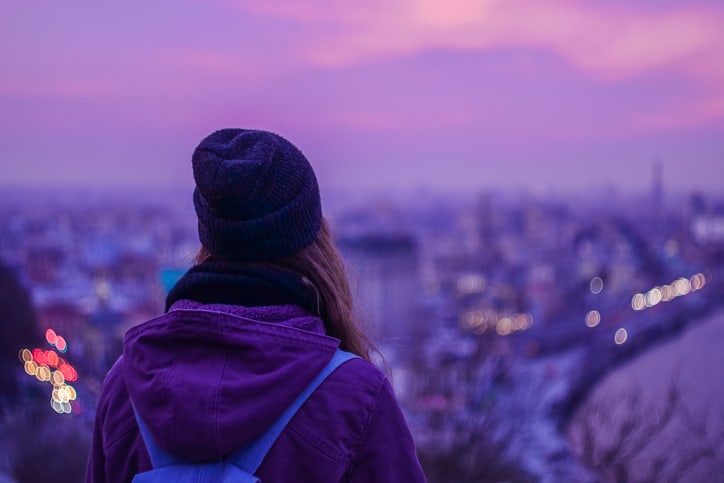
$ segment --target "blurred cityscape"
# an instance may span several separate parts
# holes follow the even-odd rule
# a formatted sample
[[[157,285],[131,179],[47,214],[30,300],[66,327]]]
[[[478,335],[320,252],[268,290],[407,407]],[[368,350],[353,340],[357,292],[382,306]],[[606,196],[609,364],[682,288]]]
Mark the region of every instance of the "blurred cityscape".
[[[698,193],[668,193],[661,184],[660,166],[655,164],[650,189],[638,194],[624,194],[612,189],[586,195],[536,197],[523,193],[484,192],[473,195],[447,195],[421,190],[415,193],[355,198],[336,194],[324,199],[325,209],[347,262],[361,317],[376,341],[404,409],[430,481],[666,481],[694,465],[659,469],[662,479],[635,479],[649,470],[632,461],[616,461],[637,468],[626,480],[609,476],[585,452],[589,447],[570,435],[570,424],[581,424],[577,413],[601,379],[625,362],[722,310],[724,270],[724,199]],[[120,354],[124,331],[163,312],[165,293],[188,267],[199,244],[189,192],[133,192],[112,194],[89,191],[35,192],[6,190],[0,197],[0,348],[2,438],[1,481],[80,481],[97,399],[105,373]],[[702,474],[722,468],[721,444],[712,464],[696,462]]]

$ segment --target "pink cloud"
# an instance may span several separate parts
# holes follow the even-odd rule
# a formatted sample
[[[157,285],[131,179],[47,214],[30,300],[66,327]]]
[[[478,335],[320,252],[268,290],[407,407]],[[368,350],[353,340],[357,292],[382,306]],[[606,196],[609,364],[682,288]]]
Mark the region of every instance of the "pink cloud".
[[[637,121],[638,125],[649,128],[680,128],[692,126],[708,121],[711,122],[724,121],[724,96],[717,98],[709,98],[685,104],[680,104],[677,108],[669,109],[651,113],[644,113],[637,117]]]
[[[303,25],[304,34],[295,46],[298,54],[313,65],[339,67],[404,56],[432,49],[448,49],[462,51],[491,51],[502,48],[536,49],[555,53],[596,82],[613,83],[658,71],[684,76],[697,85],[703,86],[704,99],[682,107],[681,121],[663,121],[669,114],[643,114],[638,121],[643,125],[672,125],[679,122],[692,123],[708,121],[722,117],[719,100],[724,93],[724,7],[694,5],[672,9],[640,10],[624,4],[595,6],[572,0],[461,0],[446,2],[435,0],[385,0],[329,2],[318,0],[284,0],[273,2],[258,0],[228,0],[234,4],[263,15],[289,18]]]
[[[280,70],[284,70],[284,64],[277,62],[272,62],[261,53],[244,51],[232,47],[223,50],[216,48],[201,49],[197,48],[186,48],[165,52],[156,53],[144,62],[148,64],[158,64],[165,65],[169,68],[178,68],[195,77],[212,76],[222,75],[233,79],[245,81],[259,81],[278,75]]]
[[[206,70],[229,72],[234,72],[239,71],[242,66],[242,62],[238,55],[219,52],[217,51],[204,51],[195,49],[193,50],[182,51],[179,55],[180,62],[194,68],[200,68]]]
[[[365,129],[380,130],[395,129],[400,130],[413,125],[418,129],[443,128],[450,128],[469,125],[474,118],[474,112],[470,109],[450,107],[444,110],[438,110],[422,118],[414,112],[396,113],[359,109],[346,109],[332,114],[330,122],[345,127],[357,129]]]
[[[432,48],[444,48],[482,50],[513,46],[549,49],[568,59],[577,66],[604,79],[626,77],[681,61],[703,52],[714,51],[711,60],[720,64],[724,47],[724,7],[690,7],[667,11],[643,12],[621,7],[595,7],[568,0],[541,2],[534,0],[462,0],[447,2],[432,0],[396,0],[363,2],[335,2],[300,0],[265,2],[258,0],[240,0],[235,3],[262,14],[289,17],[318,28],[318,35],[309,35],[302,47],[312,61],[332,65],[353,63],[383,56],[401,55]]]
[[[578,2],[563,0],[349,0],[224,0],[174,3],[173,13],[132,0],[137,8],[100,6],[78,12],[64,8],[34,7],[26,2],[8,9],[2,40],[8,47],[0,57],[0,122],[6,135],[0,151],[0,167],[14,159],[27,160],[27,172],[46,172],[47,160],[63,155],[67,179],[108,175],[85,142],[91,136],[115,164],[125,166],[117,175],[153,179],[187,158],[193,144],[211,129],[226,126],[253,126],[285,133],[309,149],[330,177],[339,176],[353,184],[366,175],[372,186],[387,165],[412,166],[421,177],[427,174],[419,163],[444,164],[443,168],[430,168],[429,182],[476,182],[470,175],[482,161],[579,164],[620,158],[620,165],[649,158],[653,150],[666,158],[698,159],[700,163],[720,163],[722,144],[717,132],[724,124],[724,33],[724,4],[701,0],[702,7],[676,0],[683,8],[671,9],[672,0],[640,2],[621,0]],[[48,143],[34,143],[37,131],[47,132]],[[510,169],[511,180],[527,173],[525,168]],[[457,163],[458,170],[448,170],[447,161]],[[647,10],[630,3],[647,3]]]
[[[0,81],[0,95],[15,96],[28,96],[60,99],[77,98],[94,98],[107,97],[118,92],[118,86],[107,82],[99,82],[75,79],[76,80],[45,81],[41,82],[27,81],[22,82],[16,81]]]
[[[333,115],[333,120],[343,126],[348,127],[364,129],[382,129],[399,128],[404,125],[404,119],[398,116],[395,116],[388,113],[359,110],[346,110]]]

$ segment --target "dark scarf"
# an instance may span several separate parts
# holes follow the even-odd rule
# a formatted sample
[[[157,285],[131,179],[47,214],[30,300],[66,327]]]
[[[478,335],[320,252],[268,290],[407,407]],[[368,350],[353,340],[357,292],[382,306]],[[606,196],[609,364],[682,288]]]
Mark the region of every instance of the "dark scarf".
[[[185,299],[207,304],[224,304],[250,307],[280,305],[299,305],[312,314],[319,315],[317,296],[312,288],[304,283],[299,275],[293,272],[277,268],[250,265],[226,261],[203,262],[188,270],[170,291],[166,300],[166,312],[174,302]]]

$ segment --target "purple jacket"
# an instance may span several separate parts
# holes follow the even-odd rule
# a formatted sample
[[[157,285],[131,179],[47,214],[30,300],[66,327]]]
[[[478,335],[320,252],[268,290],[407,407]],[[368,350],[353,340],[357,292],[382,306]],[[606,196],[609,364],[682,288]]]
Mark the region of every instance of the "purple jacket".
[[[296,306],[246,307],[223,305],[204,305],[185,300],[175,303],[166,314],[127,331],[123,354],[106,376],[97,411],[92,445],[85,482],[129,482],[135,474],[151,469],[150,462],[130,405],[131,398],[159,446],[178,456],[201,461],[217,460],[260,436],[328,362],[340,341],[325,335],[322,321]],[[274,444],[256,474],[265,482],[412,482],[425,481],[410,433],[385,375],[367,361],[356,359],[344,363],[312,394]]]

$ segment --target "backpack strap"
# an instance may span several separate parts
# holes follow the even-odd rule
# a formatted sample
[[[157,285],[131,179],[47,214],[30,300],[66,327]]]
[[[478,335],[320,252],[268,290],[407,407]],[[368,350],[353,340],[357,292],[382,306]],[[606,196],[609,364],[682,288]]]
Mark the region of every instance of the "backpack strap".
[[[276,421],[256,440],[246,445],[228,456],[225,461],[234,465],[249,473],[254,474],[281,433],[296,413],[322,382],[343,363],[358,356],[354,354],[337,349],[330,361]],[[154,469],[189,463],[182,459],[174,456],[160,448],[155,442],[150,432],[131,401],[132,406],[138,425],[152,464]]]
[[[342,364],[347,361],[358,357],[357,355],[337,349],[332,358],[329,362],[287,409],[271,426],[266,432],[255,441],[246,445],[229,456],[226,461],[235,465],[250,473],[254,474],[281,433],[300,408],[323,381]]]
[[[156,443],[145,423],[138,413],[132,401],[131,403],[138,426],[150,458],[153,468],[159,468],[187,463],[186,461],[180,458],[176,457],[160,448]]]

